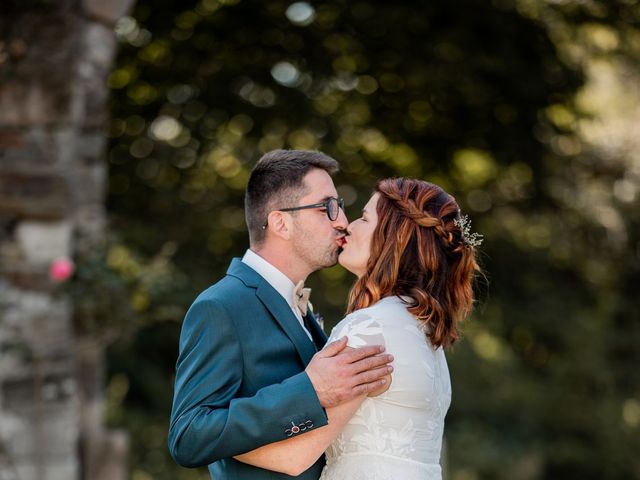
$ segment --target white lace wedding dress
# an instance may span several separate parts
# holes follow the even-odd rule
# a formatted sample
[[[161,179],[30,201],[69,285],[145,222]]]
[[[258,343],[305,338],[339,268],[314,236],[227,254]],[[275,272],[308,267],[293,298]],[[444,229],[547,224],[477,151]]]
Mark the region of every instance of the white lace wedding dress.
[[[399,297],[386,297],[370,307],[351,313],[333,329],[329,341],[335,340],[345,335],[349,336],[349,346],[357,347],[369,344],[385,344],[387,352],[394,355],[392,382],[387,392],[373,398],[367,398],[326,453],[326,464],[320,480],[441,480],[440,456],[445,416],[451,401],[451,384],[443,348],[434,349]]]

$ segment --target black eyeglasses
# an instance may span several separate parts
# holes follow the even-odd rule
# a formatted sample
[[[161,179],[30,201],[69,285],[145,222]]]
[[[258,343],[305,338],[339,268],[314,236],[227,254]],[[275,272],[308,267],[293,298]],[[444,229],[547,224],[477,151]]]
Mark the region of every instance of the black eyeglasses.
[[[277,209],[279,211],[294,211],[306,209],[320,208],[324,208],[328,217],[330,221],[334,221],[338,218],[340,209],[344,210],[344,198],[339,198],[330,197],[324,201],[320,203],[313,204],[294,207]],[[267,225],[266,223],[262,228],[265,229]]]
[[[330,197],[323,202],[314,204],[294,207],[278,209],[281,211],[295,211],[305,209],[321,208],[325,208],[329,220],[334,221],[338,218],[340,209],[344,209],[344,199]]]

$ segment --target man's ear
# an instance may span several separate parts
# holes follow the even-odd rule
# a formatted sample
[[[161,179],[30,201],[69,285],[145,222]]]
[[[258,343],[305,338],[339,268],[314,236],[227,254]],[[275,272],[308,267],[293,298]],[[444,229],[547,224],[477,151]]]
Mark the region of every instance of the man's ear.
[[[272,234],[285,240],[289,240],[291,236],[292,230],[291,220],[291,216],[285,212],[277,211],[273,211],[269,213],[268,218],[267,228]]]

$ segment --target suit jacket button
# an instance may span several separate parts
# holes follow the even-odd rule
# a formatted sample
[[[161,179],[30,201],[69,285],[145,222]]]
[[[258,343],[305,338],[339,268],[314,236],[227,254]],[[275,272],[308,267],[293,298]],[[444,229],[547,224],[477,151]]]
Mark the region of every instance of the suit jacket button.
[[[291,432],[294,434],[296,434],[300,432],[300,428],[296,425],[295,425],[291,428]]]

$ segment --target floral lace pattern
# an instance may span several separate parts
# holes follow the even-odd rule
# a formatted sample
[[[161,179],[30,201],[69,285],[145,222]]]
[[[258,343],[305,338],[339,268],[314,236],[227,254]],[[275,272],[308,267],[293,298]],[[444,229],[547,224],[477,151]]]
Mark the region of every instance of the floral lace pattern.
[[[368,308],[351,313],[333,329],[329,341],[345,336],[349,338],[348,346],[357,347],[373,344],[385,344],[387,352],[395,356],[391,387],[378,397],[367,398],[326,453],[327,463],[321,479],[326,480],[361,478],[391,478],[441,480],[439,463],[445,416],[451,400],[451,387],[447,365],[443,350],[433,348],[414,317],[408,312],[402,300],[396,297],[387,297]],[[389,477],[385,476],[386,471],[391,472]]]

